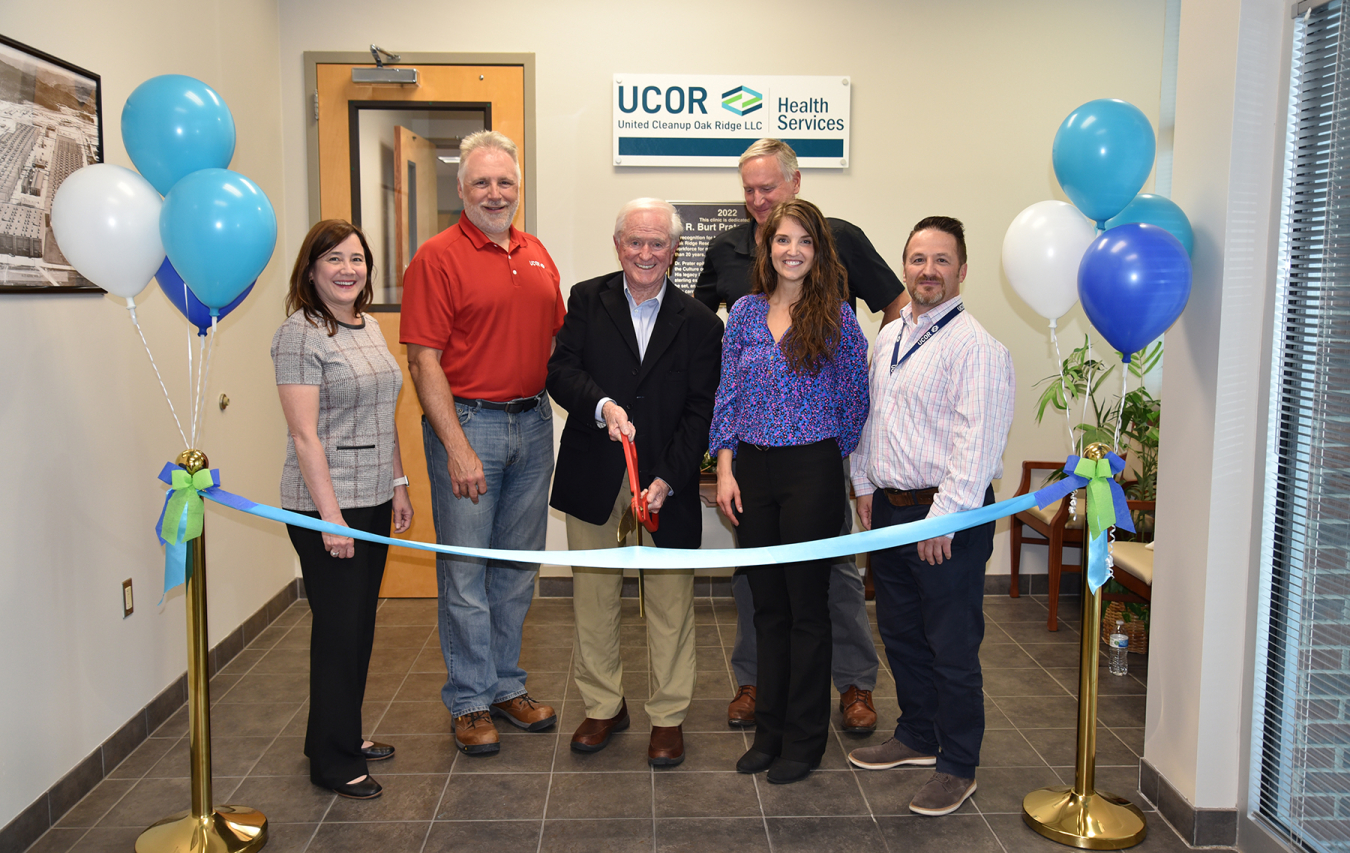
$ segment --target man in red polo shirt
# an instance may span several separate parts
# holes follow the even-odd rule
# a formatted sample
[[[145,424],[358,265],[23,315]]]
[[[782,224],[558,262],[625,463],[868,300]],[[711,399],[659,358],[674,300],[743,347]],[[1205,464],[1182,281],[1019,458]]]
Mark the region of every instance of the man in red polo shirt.
[[[556,265],[538,239],[511,226],[518,204],[520,177],[515,143],[499,132],[481,131],[463,140],[457,185],[465,210],[458,223],[423,244],[404,276],[401,341],[407,345],[410,371],[424,412],[423,431],[438,542],[479,548],[541,550],[545,547],[548,490],[554,464],[552,410],[544,388],[548,357],[565,312]],[[530,698],[519,662],[523,621],[531,604],[538,565],[438,555],[439,634],[449,676],[441,695],[453,717],[456,743],[468,755],[497,753],[500,739],[490,717],[497,716],[531,732],[555,725],[555,710]]]

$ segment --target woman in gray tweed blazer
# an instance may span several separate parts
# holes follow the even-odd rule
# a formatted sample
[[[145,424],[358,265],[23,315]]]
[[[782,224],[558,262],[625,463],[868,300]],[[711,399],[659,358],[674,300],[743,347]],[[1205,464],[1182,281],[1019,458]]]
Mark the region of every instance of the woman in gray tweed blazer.
[[[281,486],[281,506],[340,525],[380,535],[407,530],[413,515],[400,455],[394,413],[403,376],[372,315],[362,313],[373,297],[369,246],[360,229],[340,219],[316,223],[304,240],[292,272],[286,308],[289,316],[274,336],[271,349],[280,399],[289,433]],[[362,739],[361,710],[373,640],[376,609],[388,546],[287,525],[299,559],[312,614],[309,717],[304,750],[310,761],[312,782],[350,798],[367,799],[379,796],[383,788],[367,774],[367,761],[391,758],[394,747]]]

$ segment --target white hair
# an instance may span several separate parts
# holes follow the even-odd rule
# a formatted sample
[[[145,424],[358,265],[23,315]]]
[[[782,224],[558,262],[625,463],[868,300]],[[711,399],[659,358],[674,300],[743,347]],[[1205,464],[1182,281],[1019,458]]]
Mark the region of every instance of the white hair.
[[[460,144],[460,160],[457,172],[457,181],[461,187],[465,163],[473,152],[480,149],[487,149],[498,150],[508,155],[516,165],[517,181],[520,175],[517,146],[511,139],[498,131],[485,130],[473,133],[463,139]]]
[[[798,161],[794,151],[791,146],[781,140],[770,138],[763,138],[752,144],[740,157],[738,163],[738,168],[743,167],[749,160],[767,156],[775,159],[779,166],[785,181],[791,182],[799,170]]]
[[[628,219],[633,213],[643,210],[654,210],[667,214],[669,218],[669,235],[672,243],[679,240],[683,232],[683,222],[678,212],[674,206],[665,200],[649,197],[645,197],[629,201],[621,208],[616,219],[614,234],[616,238],[621,236]]]

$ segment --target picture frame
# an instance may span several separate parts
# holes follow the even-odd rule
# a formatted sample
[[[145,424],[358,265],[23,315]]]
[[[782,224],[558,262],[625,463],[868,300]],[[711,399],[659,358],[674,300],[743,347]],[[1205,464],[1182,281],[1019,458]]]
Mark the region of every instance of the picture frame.
[[[94,73],[0,34],[0,293],[104,293],[102,289],[79,274],[62,255],[50,228],[51,202],[64,179],[80,167],[103,161],[103,132],[100,76]]]

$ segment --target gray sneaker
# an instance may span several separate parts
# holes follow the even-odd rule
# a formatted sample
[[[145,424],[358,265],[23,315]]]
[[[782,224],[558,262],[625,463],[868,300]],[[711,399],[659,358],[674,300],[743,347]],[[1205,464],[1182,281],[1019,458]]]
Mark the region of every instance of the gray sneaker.
[[[903,765],[934,766],[937,758],[933,755],[926,755],[914,750],[893,737],[880,745],[855,749],[849,753],[848,760],[855,766],[870,770],[884,770]]]
[[[954,811],[977,790],[976,779],[961,778],[950,774],[938,772],[920,789],[911,802],[909,807],[912,812],[930,816],[942,816]]]

